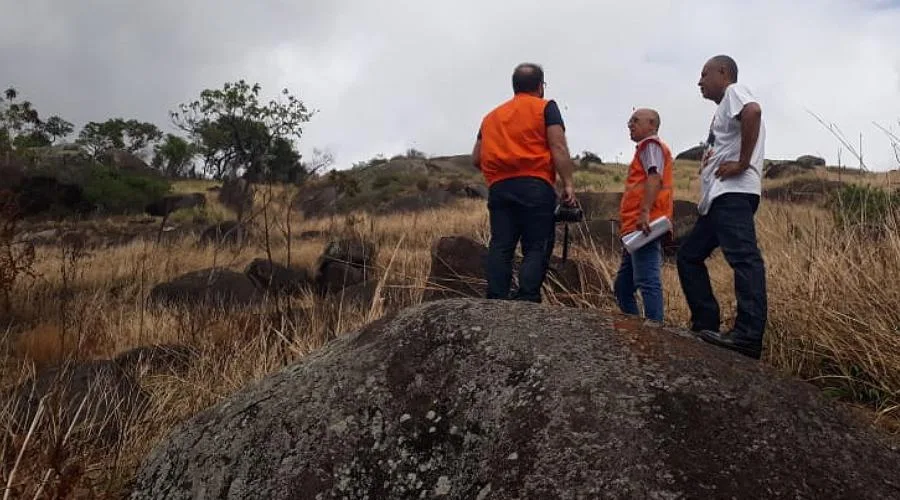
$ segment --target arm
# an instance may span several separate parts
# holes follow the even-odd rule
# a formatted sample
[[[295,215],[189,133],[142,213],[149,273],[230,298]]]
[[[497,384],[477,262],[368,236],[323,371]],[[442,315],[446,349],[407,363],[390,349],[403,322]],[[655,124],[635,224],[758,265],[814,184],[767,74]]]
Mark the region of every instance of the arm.
[[[644,197],[641,204],[641,215],[648,218],[653,205],[655,202],[662,186],[662,179],[659,173],[655,170],[649,174],[645,184]]]
[[[568,148],[564,130],[561,125],[552,125],[547,128],[547,138],[553,159],[554,165],[562,180],[564,193],[562,198],[568,203],[574,202],[574,165]]]
[[[758,103],[754,102],[750,102],[744,106],[738,118],[741,123],[741,142],[740,163],[741,167],[745,170],[750,167],[750,161],[758,139],[761,120],[761,109]]]
[[[646,233],[650,233],[650,213],[659,193],[662,188],[662,179],[661,170],[665,168],[663,151],[659,145],[654,142],[650,142],[641,150],[640,155],[641,164],[646,169],[647,177],[644,183],[644,195],[641,204],[641,209],[638,224],[638,228]]]

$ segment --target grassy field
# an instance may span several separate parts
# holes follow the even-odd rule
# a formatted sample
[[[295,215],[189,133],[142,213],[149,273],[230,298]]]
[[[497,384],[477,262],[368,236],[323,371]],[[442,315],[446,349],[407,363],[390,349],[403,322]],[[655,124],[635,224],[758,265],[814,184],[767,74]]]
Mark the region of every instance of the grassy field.
[[[0,487],[11,485],[14,497],[55,496],[117,497],[125,491],[141,459],[173,426],[258,379],[303,356],[339,334],[351,331],[385,313],[378,301],[362,306],[326,301],[310,295],[233,312],[147,308],[145,299],[154,285],[186,272],[219,265],[240,271],[255,258],[265,256],[266,242],[258,236],[242,249],[199,248],[192,236],[171,244],[136,242],[125,246],[79,252],[60,246],[38,249],[34,278],[19,281],[12,296],[12,322],[0,345],[0,389],[12,388],[43,368],[65,361],[107,359],[136,346],[155,344],[189,345],[201,354],[185,375],[144,375],[139,382],[150,395],[149,409],[125,425],[123,436],[110,443],[53,426],[51,410],[44,413],[31,434],[5,425],[0,460]],[[831,214],[821,208],[763,202],[756,222],[767,268],[770,317],[763,362],[818,384],[831,395],[866,409],[872,421],[891,431],[900,412],[900,241],[895,225],[875,244],[862,243],[857,235],[835,229]],[[351,233],[365,236],[379,245],[378,266],[384,286],[396,288],[404,305],[420,302],[430,264],[429,246],[440,236],[463,235],[487,242],[487,212],[483,201],[462,200],[450,207],[416,214],[373,217],[362,214],[307,221],[294,213],[290,221],[292,241],[286,242],[287,209],[277,187],[265,213],[256,214],[257,235],[267,216],[270,229],[269,243],[275,260],[311,268],[326,244],[327,237],[300,241],[295,235],[316,229],[330,235]],[[672,261],[664,266],[664,289],[667,324],[685,326],[689,317]],[[606,164],[577,172],[579,189],[620,191],[625,168]],[[717,251],[710,264],[712,280],[728,323],[735,309],[731,271]],[[676,179],[677,198],[697,200],[696,163],[679,163]],[[589,263],[611,279],[620,257],[574,248],[571,257]],[[857,177],[859,182],[884,186],[895,180],[885,175]],[[228,211],[213,202],[206,210],[218,221],[228,217]],[[178,185],[177,191],[204,191],[208,183]],[[595,307],[611,312],[616,310],[611,296]],[[174,221],[188,221],[193,215],[180,214]],[[256,196],[267,199],[265,189]]]

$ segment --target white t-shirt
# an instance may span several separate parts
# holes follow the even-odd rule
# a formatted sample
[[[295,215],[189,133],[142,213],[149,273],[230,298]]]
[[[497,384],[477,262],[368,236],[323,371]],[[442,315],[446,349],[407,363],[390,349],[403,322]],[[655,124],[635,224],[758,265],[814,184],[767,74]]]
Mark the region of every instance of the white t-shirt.
[[[741,140],[741,123],[737,118],[745,105],[752,102],[758,102],[746,86],[736,83],[729,85],[714,115],[710,130],[710,138],[713,143],[708,143],[701,169],[701,196],[698,208],[701,215],[706,215],[714,199],[725,193],[740,193],[761,194],[761,176],[764,160],[765,126],[761,119],[759,135],[750,160],[750,168],[738,176],[723,180],[715,176],[716,169],[724,162],[740,160]]]

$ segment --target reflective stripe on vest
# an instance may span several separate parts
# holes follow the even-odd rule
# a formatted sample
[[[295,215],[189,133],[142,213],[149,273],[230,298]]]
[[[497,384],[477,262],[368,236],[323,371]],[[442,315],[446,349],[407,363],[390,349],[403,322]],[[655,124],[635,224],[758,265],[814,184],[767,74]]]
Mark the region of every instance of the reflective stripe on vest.
[[[556,181],[556,175],[551,153],[547,139],[544,111],[548,101],[528,94],[516,94],[513,98],[494,109],[484,118],[481,128],[482,139],[480,165],[488,186],[500,181],[516,177],[538,177],[553,185]]]
[[[620,233],[623,235],[636,230],[640,215],[645,190],[644,189],[648,176],[640,158],[641,152],[652,142],[658,144],[663,152],[664,163],[662,175],[662,186],[650,211],[649,221],[653,220],[659,217],[666,216],[672,221],[673,215],[673,180],[674,162],[671,151],[667,145],[655,135],[640,141],[636,147],[634,157],[629,168],[629,172],[620,206]]]

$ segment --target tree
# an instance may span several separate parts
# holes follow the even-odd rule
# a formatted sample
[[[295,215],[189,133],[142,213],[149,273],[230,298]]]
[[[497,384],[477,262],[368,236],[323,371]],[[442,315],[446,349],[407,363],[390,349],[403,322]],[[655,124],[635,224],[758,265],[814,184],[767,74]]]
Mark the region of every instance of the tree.
[[[193,165],[193,160],[197,153],[197,146],[179,136],[172,134],[167,134],[164,140],[154,148],[155,155],[153,159],[153,166],[158,169],[163,171],[168,177],[197,177],[196,171]]]
[[[121,118],[116,118],[101,122],[89,122],[82,129],[76,142],[81,145],[95,158],[112,149],[123,149],[132,153],[138,153],[162,139],[163,134],[156,125],[146,122],[141,122],[135,119],[125,120]]]
[[[304,103],[285,88],[281,92],[281,98],[264,104],[260,100],[261,86],[257,83],[251,85],[243,80],[225,83],[221,89],[208,89],[201,91],[199,100],[179,105],[178,111],[171,112],[173,123],[188,134],[199,146],[204,159],[204,171],[218,178],[241,173],[246,177],[253,180],[302,177],[300,157],[292,144],[301,137],[303,124],[309,121],[314,112],[307,109]]]
[[[50,138],[51,144],[56,142],[57,140],[69,136],[74,130],[74,125],[58,116],[51,116],[43,125],[43,131],[46,136]]]
[[[72,124],[56,115],[52,116],[46,121],[41,120],[39,113],[30,101],[18,102],[19,92],[13,88],[8,88],[0,99],[0,150],[8,150],[12,148],[22,149],[52,145],[57,139],[65,137],[71,133],[74,128]]]

